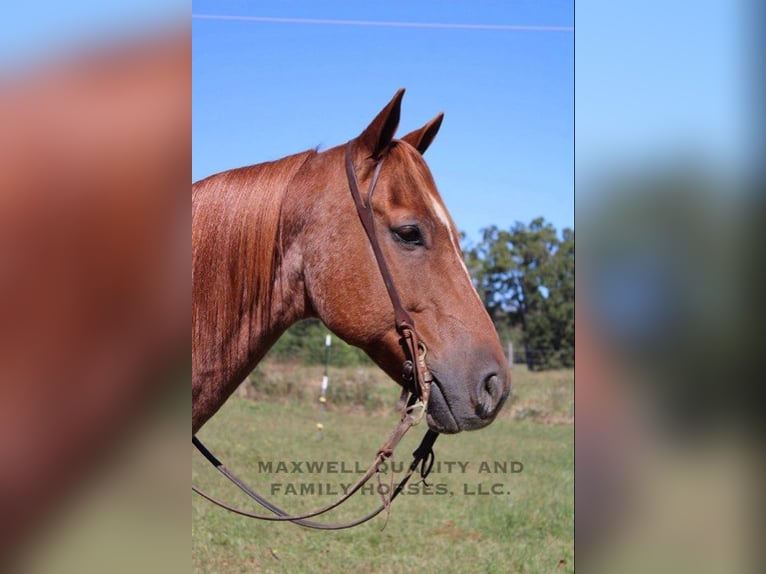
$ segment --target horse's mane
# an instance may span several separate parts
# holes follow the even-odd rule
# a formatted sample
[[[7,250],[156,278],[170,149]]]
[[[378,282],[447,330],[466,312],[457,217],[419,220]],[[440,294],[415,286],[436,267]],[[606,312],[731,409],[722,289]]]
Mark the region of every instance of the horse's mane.
[[[314,149],[279,160],[222,172],[200,181],[192,186],[192,307],[194,315],[192,325],[193,353],[206,352],[211,356],[192,358],[196,364],[212,366],[222,359],[229,367],[234,364],[238,347],[236,340],[244,328],[250,334],[262,327],[269,318],[269,306],[263,304],[269,294],[278,264],[279,250],[277,246],[282,202],[289,183],[303,164],[317,153]]]

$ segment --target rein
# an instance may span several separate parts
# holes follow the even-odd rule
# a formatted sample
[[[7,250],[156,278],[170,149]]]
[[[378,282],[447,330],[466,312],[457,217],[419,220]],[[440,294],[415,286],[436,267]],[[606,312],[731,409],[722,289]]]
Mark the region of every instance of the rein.
[[[402,339],[407,358],[403,365],[403,379],[412,385],[410,390],[404,388],[400,403],[406,402],[400,421],[389,437],[378,450],[374,461],[362,477],[337,500],[319,509],[298,515],[291,515],[275,505],[256,492],[229,470],[204,445],[196,436],[192,437],[193,444],[212,465],[251,499],[274,514],[267,515],[252,513],[225,503],[192,486],[192,490],[204,498],[220,507],[240,515],[256,519],[271,521],[288,521],[305,527],[326,530],[346,529],[368,521],[385,510],[390,513],[390,506],[420,465],[420,479],[424,482],[434,463],[433,444],[438,436],[437,432],[429,429],[413,454],[413,460],[408,470],[398,484],[385,495],[379,485],[382,502],[380,506],[365,516],[345,523],[329,524],[308,520],[340,506],[376,474],[380,483],[379,467],[387,459],[393,457],[394,450],[409,428],[419,423],[426,412],[433,378],[425,363],[427,348],[417,335],[412,318],[402,305],[387,263],[380,247],[375,229],[372,197],[382,166],[383,158],[377,160],[370,183],[366,203],[362,200],[351,154],[351,141],[345,145],[345,168],[352,198],[372,249],[394,310],[395,326]],[[391,474],[391,487],[394,482]]]

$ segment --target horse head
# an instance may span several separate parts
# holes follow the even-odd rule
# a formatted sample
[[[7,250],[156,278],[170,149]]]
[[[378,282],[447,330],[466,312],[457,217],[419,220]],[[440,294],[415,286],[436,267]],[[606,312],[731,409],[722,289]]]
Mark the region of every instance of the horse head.
[[[493,420],[510,392],[510,377],[507,363],[494,327],[472,283],[461,254],[458,232],[437,190],[423,156],[439,130],[443,114],[399,139],[394,139],[404,90],[400,90],[360,135],[348,143],[360,189],[365,196],[377,164],[382,161],[373,197],[361,198],[372,203],[375,232],[403,306],[414,321],[417,333],[428,349],[426,364],[434,377],[427,415],[429,427],[444,434],[481,428]],[[365,351],[390,377],[402,384],[402,365],[407,358],[400,334],[395,327],[391,300],[357,213],[343,169],[345,145],[320,153],[299,172],[286,194],[322,194],[286,203],[294,206],[283,220],[286,233],[300,229],[300,280],[304,286],[307,315],[317,315],[339,337]]]

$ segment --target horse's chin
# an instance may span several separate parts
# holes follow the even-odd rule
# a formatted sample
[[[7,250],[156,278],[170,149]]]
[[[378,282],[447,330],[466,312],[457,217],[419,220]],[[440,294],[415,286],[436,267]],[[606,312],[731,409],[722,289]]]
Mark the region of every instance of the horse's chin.
[[[453,414],[448,403],[445,398],[437,381],[433,382],[431,389],[426,418],[427,423],[430,429],[443,434],[455,434],[462,430],[460,425]]]
[[[430,429],[442,434],[454,434],[460,432],[461,429],[458,427],[454,421],[450,421],[445,424],[444,425],[445,421],[438,420],[433,416],[429,413],[426,416],[427,425]]]

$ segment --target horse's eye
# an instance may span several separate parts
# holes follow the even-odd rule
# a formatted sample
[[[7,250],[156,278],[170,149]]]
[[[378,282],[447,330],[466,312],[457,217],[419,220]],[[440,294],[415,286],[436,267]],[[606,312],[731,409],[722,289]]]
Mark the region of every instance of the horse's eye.
[[[423,237],[417,225],[405,225],[392,230],[396,238],[403,243],[410,246],[414,246],[423,245],[424,243]]]

